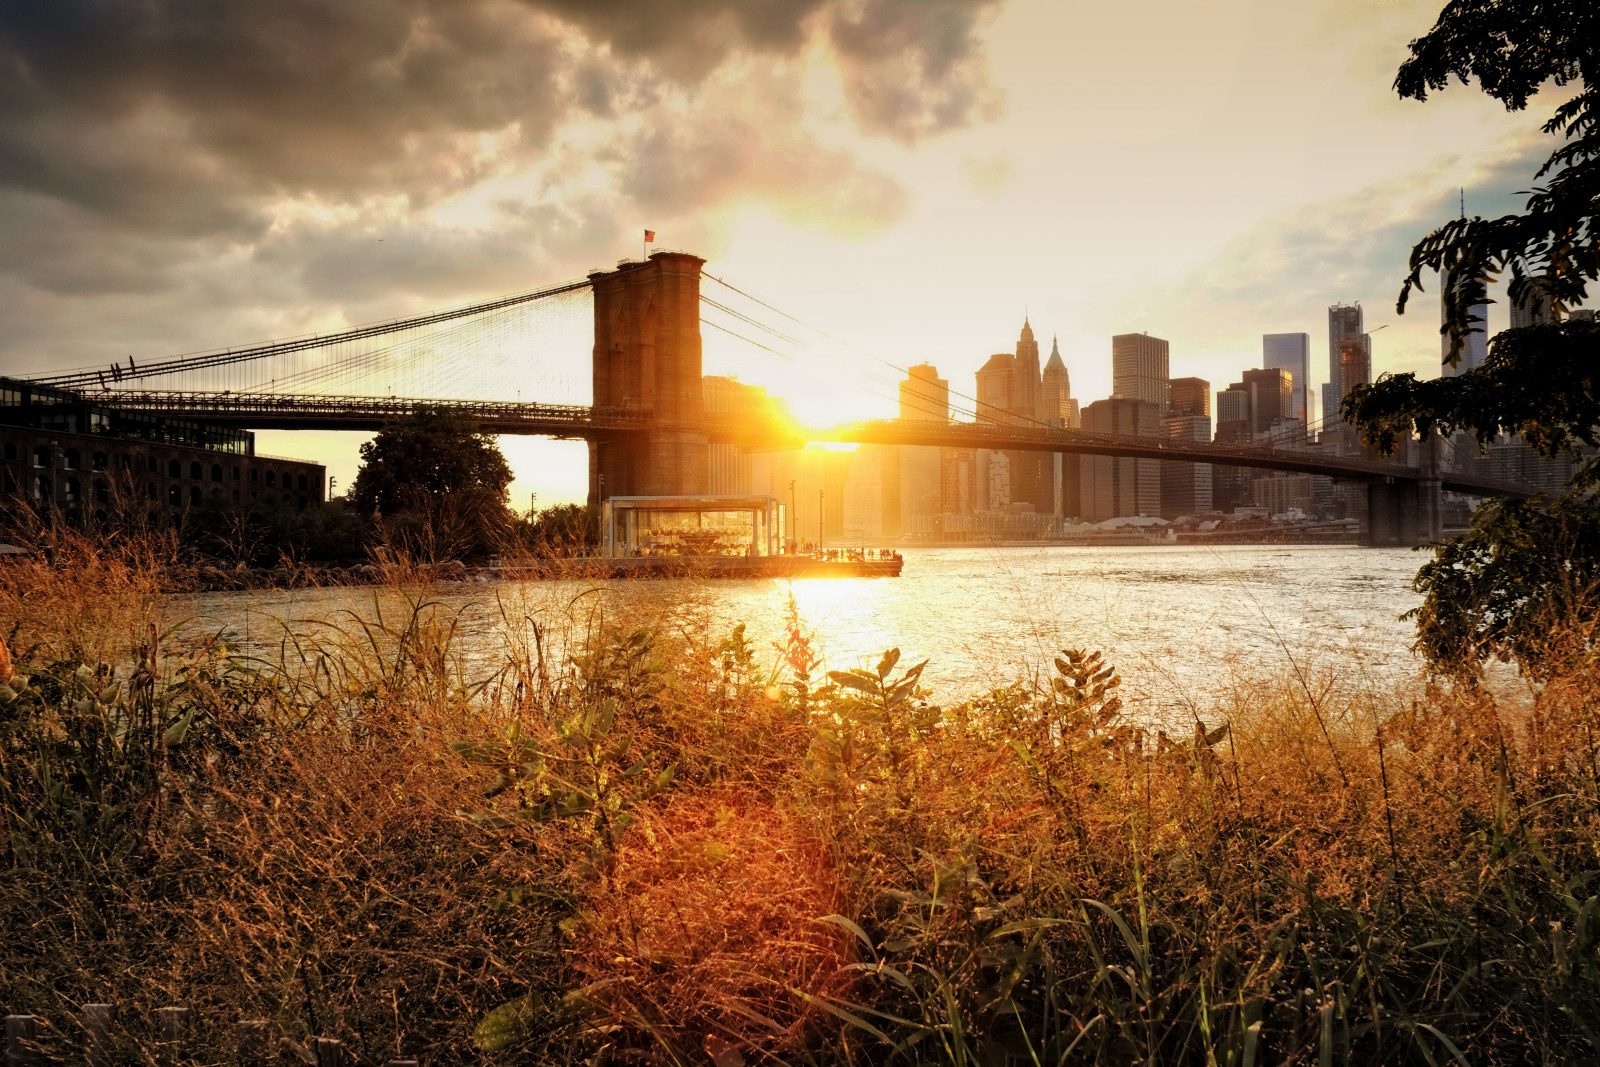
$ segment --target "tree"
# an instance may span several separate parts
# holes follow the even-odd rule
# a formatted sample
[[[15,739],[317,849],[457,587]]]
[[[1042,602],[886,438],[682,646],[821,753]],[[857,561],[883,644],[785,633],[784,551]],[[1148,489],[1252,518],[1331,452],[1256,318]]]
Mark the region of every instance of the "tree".
[[[424,558],[479,554],[492,549],[510,517],[506,504],[512,472],[491,436],[480,432],[475,424],[445,410],[424,408],[384,428],[371,441],[361,446],[362,465],[348,496],[359,513],[381,515],[384,531],[391,540]]]
[[[530,513],[521,532],[526,547],[536,556],[550,558],[582,555],[599,542],[598,525],[594,515],[587,507],[577,504],[564,504],[549,507]]]
[[[1342,410],[1386,453],[1412,433],[1467,431],[1485,443],[1501,433],[1518,434],[1545,456],[1596,446],[1600,414],[1600,327],[1566,317],[1600,274],[1600,5],[1591,0],[1451,0],[1429,33],[1413,42],[1394,84],[1399,95],[1422,100],[1454,79],[1471,83],[1516,112],[1548,84],[1573,89],[1542,128],[1563,139],[1537,173],[1521,214],[1452,221],[1415,244],[1396,308],[1401,314],[1427,271],[1438,272],[1444,285],[1449,366],[1458,365],[1465,339],[1474,328],[1470,308],[1486,300],[1488,281],[1509,274],[1508,295],[1513,302],[1547,301],[1555,322],[1502,332],[1492,340],[1484,366],[1450,377],[1421,382],[1413,375],[1386,375],[1346,396]],[[1541,678],[1590,654],[1600,595],[1590,576],[1600,573],[1600,510],[1593,497],[1600,460],[1583,462],[1566,494],[1553,502],[1493,504],[1480,509],[1467,536],[1441,546],[1415,579],[1425,601],[1417,613],[1420,648],[1437,669],[1471,673],[1489,656],[1515,660],[1525,672]]]
[[[1591,0],[1451,0],[1427,35],[1410,43],[1411,57],[1401,67],[1394,86],[1401,96],[1424,100],[1454,77],[1466,83],[1476,80],[1485,93],[1517,112],[1546,84],[1575,88],[1542,128],[1564,138],[1534,177],[1549,180],[1529,191],[1524,212],[1493,219],[1455,219],[1415,244],[1396,308],[1402,315],[1412,291],[1422,291],[1425,270],[1447,277],[1445,331],[1452,341],[1445,363],[1456,366],[1467,335],[1476,329],[1469,309],[1485,301],[1488,282],[1509,272],[1508,296],[1514,301],[1545,298],[1558,319],[1583,300],[1600,270],[1600,5]],[[1355,388],[1345,402],[1345,413],[1363,427],[1374,442],[1387,448],[1417,427],[1473,431],[1485,440],[1500,432],[1537,432],[1536,447],[1563,448],[1571,442],[1550,430],[1558,425],[1575,432],[1592,424],[1593,394],[1552,392],[1535,405],[1526,404],[1525,388],[1506,393],[1490,388],[1477,371],[1424,384],[1411,375],[1386,375],[1372,386]],[[1593,352],[1594,334],[1568,320],[1528,336],[1512,330],[1495,339],[1498,379],[1533,384],[1554,371],[1570,381],[1578,370],[1568,364]]]

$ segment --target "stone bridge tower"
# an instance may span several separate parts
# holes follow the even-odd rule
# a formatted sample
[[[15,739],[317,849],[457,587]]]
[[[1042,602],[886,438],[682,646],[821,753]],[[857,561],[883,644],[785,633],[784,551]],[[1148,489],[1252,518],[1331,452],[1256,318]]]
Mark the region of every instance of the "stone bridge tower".
[[[646,430],[616,433],[590,442],[589,505],[596,510],[602,500],[617,496],[699,495],[708,492],[707,434],[702,397],[702,351],[699,288],[703,259],[682,252],[655,252],[644,262],[626,263],[613,271],[591,273],[594,312],[593,401],[594,407],[632,409],[651,413]]]

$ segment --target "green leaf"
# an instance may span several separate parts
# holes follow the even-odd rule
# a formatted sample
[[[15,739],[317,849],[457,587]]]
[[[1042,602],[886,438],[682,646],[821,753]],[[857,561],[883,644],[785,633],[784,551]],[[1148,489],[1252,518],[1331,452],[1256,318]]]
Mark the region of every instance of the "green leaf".
[[[198,709],[190,710],[169,726],[164,735],[164,743],[168,746],[175,746],[182,743],[194,719]]]
[[[475,1044],[485,1053],[500,1052],[518,1043],[529,1035],[536,1012],[536,1005],[531,994],[502,1004],[489,1012],[474,1028],[473,1037]]]

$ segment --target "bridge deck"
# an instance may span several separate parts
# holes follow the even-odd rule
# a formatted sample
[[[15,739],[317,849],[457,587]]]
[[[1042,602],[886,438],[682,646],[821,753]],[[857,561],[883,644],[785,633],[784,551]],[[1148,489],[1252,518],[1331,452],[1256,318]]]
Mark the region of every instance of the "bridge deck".
[[[1216,464],[1328,476],[1339,480],[1373,482],[1420,480],[1427,475],[1414,466],[1356,456],[1337,456],[1299,447],[1222,445],[1016,425],[896,420],[863,422],[812,432],[767,424],[743,416],[711,415],[705,419],[709,440],[761,451],[800,447],[811,441],[1044,452]],[[595,440],[650,429],[653,414],[647,410],[497,401],[435,400],[388,397],[293,396],[276,394],[109,390],[85,395],[96,403],[253,429],[331,429],[372,431],[422,408],[444,409],[471,419],[489,433]],[[1438,475],[1443,489],[1481,496],[1529,496],[1530,488],[1516,483],[1440,471]]]

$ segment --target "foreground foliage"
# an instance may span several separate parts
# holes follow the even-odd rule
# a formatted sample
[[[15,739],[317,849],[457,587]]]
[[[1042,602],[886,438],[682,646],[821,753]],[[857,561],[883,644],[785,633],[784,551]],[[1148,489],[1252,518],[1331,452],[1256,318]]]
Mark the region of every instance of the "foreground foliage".
[[[267,660],[243,656],[221,637],[151,633],[141,609],[95,622],[124,631],[120,653],[88,626],[18,615],[0,691],[0,1003],[41,1015],[57,1049],[76,1047],[78,1006],[105,999],[126,1005],[129,1062],[146,1055],[145,1009],[186,1002],[214,1021],[197,1032],[207,1062],[225,1059],[228,1020],[263,1016],[290,1055],[327,1033],[373,1062],[401,1052],[438,1062],[1004,1063],[1561,1063],[1600,1059],[1590,1008],[1600,995],[1600,806],[1592,661],[1568,655],[1525,703],[1505,703],[1478,685],[1395,694],[1245,682],[1182,724],[1124,705],[1118,673],[1094,652],[1063,651],[1043,682],[999,684],[984,696],[941,705],[894,649],[870,665],[827,670],[792,603],[781,648],[760,649],[681,599],[617,601],[595,592],[535,602],[497,599],[503,653],[489,661],[460,647],[462,615],[393,589],[341,622],[284,630]]]

